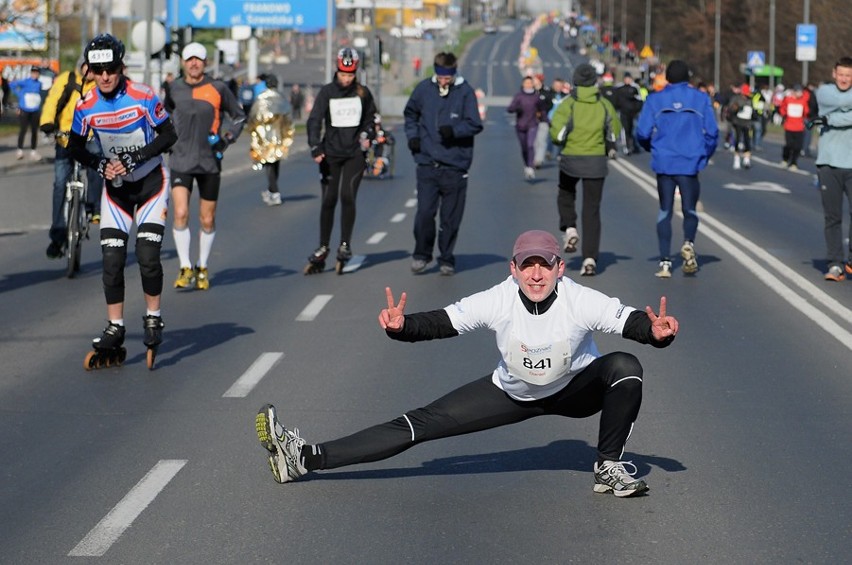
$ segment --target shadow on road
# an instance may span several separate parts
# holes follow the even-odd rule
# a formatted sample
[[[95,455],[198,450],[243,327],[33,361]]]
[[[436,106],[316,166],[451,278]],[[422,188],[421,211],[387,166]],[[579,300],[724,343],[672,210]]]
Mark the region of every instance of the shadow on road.
[[[170,330],[167,326],[164,333],[164,341],[158,350],[155,369],[173,365],[243,335],[254,333],[253,329],[228,322],[208,324],[195,328]],[[139,354],[126,360],[124,364],[129,365],[145,362],[147,352],[143,351]],[[141,340],[141,333],[137,338]]]
[[[333,471],[323,471],[308,475],[306,479],[315,480],[388,479],[423,476],[458,475],[514,472],[543,470],[591,472],[597,456],[597,450],[584,441],[578,440],[561,440],[552,442],[546,446],[509,451],[434,459],[423,463],[420,467],[337,472]],[[637,467],[637,477],[646,476],[650,471],[651,466],[656,466],[668,472],[679,472],[687,468],[677,460],[656,456],[647,456],[626,453],[623,460],[631,460]]]

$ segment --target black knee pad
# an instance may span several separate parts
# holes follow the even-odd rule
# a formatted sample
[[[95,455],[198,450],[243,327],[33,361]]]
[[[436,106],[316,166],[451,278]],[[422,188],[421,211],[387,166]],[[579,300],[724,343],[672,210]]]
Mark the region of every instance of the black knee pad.
[[[164,227],[157,224],[144,223],[137,229],[136,250],[136,256],[139,264],[143,290],[146,294],[154,296],[161,294],[163,285],[163,271],[160,259],[160,252],[163,239]]]
[[[116,304],[124,301],[124,271],[127,254],[127,234],[119,230],[111,228],[103,228],[100,233],[100,241],[102,249],[103,264],[102,280],[107,304]]]
[[[615,352],[608,355],[611,357],[612,369],[610,378],[615,382],[626,377],[639,377],[640,380],[643,376],[643,369],[637,357],[632,354],[624,352]],[[629,384],[633,386],[641,386],[641,381],[635,381]],[[610,385],[615,384],[611,381]]]

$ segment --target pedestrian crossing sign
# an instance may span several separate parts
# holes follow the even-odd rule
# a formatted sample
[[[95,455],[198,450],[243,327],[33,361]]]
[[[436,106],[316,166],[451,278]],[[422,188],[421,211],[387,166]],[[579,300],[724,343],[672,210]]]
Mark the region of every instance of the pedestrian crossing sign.
[[[750,69],[752,69],[764,66],[766,64],[765,59],[765,53],[762,51],[748,51],[747,54],[747,62],[746,66]]]

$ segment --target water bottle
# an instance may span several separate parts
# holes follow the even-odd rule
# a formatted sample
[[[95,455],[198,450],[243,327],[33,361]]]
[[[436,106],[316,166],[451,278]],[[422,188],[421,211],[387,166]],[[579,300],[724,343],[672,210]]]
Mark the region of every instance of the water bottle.
[[[123,184],[123,176],[117,176],[112,179],[112,186],[115,188],[120,188]]]
[[[211,147],[217,144],[220,140],[219,134],[214,133],[210,133],[208,137],[208,141]],[[214,153],[216,158],[220,160],[224,157],[221,151],[216,150]]]

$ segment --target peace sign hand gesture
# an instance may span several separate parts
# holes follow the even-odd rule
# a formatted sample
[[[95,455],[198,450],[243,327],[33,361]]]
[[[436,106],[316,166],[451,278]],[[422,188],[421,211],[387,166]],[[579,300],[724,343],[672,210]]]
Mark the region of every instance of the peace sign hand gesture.
[[[678,321],[673,317],[667,316],[666,311],[667,300],[663,295],[660,300],[659,316],[656,315],[650,306],[646,306],[645,310],[651,321],[651,328],[654,339],[658,341],[662,341],[673,337],[677,334],[679,326]]]
[[[387,308],[383,309],[380,313],[378,319],[380,325],[382,329],[396,333],[402,331],[404,323],[404,310],[407,298],[406,292],[402,292],[400,299],[398,304],[394,305],[394,298],[390,287],[386,287]]]

